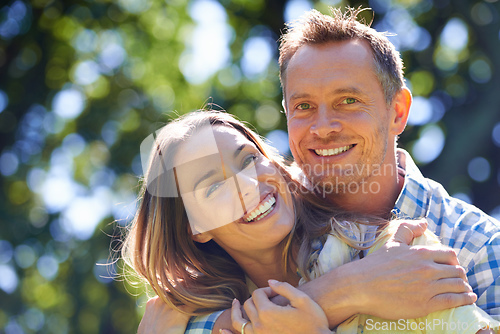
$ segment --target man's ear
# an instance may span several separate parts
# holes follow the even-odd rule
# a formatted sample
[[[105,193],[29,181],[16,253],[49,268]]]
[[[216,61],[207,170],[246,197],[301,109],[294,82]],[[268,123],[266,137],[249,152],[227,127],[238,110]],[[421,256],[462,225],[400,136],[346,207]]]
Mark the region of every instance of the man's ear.
[[[202,232],[204,233],[199,233],[191,236],[194,241],[197,242],[201,243],[205,243],[209,241],[213,238],[211,234],[207,232]]]
[[[288,114],[286,106],[285,100],[283,97],[282,102],[282,106],[286,117]]]
[[[393,99],[392,106],[393,113],[392,116],[390,128],[392,132],[396,135],[398,135],[402,133],[406,126],[409,114],[410,107],[412,102],[412,97],[411,93],[408,88],[404,87],[399,91],[397,92]]]

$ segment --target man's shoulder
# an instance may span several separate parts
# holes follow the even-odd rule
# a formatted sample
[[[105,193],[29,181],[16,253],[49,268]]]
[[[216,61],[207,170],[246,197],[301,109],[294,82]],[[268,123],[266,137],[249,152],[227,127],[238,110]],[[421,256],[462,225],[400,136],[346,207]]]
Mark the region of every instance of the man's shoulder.
[[[425,216],[432,219],[438,225],[444,222],[454,225],[458,222],[472,225],[479,221],[489,221],[500,229],[500,222],[496,219],[490,216],[474,205],[468,203],[460,199],[450,196],[446,189],[437,181],[424,177],[407,152],[401,150],[400,154],[405,156],[405,183],[401,198],[401,205],[407,211],[412,211],[407,209],[412,206],[415,212],[421,211],[419,217]]]
[[[459,221],[470,221],[471,224],[482,221],[489,221],[498,228],[500,228],[500,222],[476,206],[458,198],[450,196],[443,186],[439,183],[431,179],[426,179],[427,184],[427,188],[429,192],[429,213],[437,216],[438,219],[440,217],[455,220],[455,223]]]

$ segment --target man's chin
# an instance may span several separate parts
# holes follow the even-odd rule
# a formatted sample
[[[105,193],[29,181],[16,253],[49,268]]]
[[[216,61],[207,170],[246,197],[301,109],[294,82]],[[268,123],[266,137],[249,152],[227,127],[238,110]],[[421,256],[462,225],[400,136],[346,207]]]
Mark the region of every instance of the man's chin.
[[[315,192],[322,195],[323,197],[327,197],[331,195],[340,195],[351,192],[351,188],[355,188],[358,184],[352,178],[346,177],[343,178],[339,176],[329,177],[319,176],[315,176],[309,178],[310,183]]]
[[[309,178],[310,183],[315,191],[320,192],[327,192],[329,193],[334,192],[336,187],[337,187],[338,177],[333,178],[330,178],[322,176],[314,176]]]

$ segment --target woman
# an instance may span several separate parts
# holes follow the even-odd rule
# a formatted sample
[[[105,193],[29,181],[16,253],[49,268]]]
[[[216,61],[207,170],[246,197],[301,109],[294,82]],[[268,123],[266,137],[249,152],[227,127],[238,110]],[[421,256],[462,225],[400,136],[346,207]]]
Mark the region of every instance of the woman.
[[[367,223],[366,217],[355,217],[320,204],[316,198],[292,178],[276,153],[248,128],[228,114],[217,112],[196,112],[173,122],[163,128],[156,139],[142,191],[142,201],[124,246],[124,256],[127,262],[151,287],[161,300],[171,307],[186,314],[202,314],[232,307],[237,310],[238,303],[232,304],[233,298],[242,301],[249,297],[248,286],[265,287],[270,279],[297,285],[300,278],[297,271],[306,279],[315,274],[321,274],[316,267],[322,263],[312,260],[310,255],[324,253],[314,243],[320,236],[331,234],[330,243],[323,237],[327,249],[339,248],[340,262],[351,262],[374,236],[375,228]],[[328,331],[324,316],[319,309],[306,325],[320,332]],[[245,324],[234,310],[234,320],[244,328]],[[362,224],[340,223],[346,221],[356,221]],[[325,268],[337,265],[329,262]]]

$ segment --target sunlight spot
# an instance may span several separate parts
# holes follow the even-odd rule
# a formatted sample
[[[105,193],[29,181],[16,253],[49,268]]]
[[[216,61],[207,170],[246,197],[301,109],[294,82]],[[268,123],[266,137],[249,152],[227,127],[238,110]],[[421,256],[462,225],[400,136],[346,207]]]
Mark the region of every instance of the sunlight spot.
[[[59,116],[66,119],[71,119],[77,117],[84,110],[85,106],[85,98],[83,94],[79,91],[75,89],[71,88],[60,91],[56,94],[53,100],[52,105],[54,112]]]
[[[273,48],[267,38],[259,37],[249,37],[245,42],[243,48],[243,56],[241,60],[241,67],[243,72],[246,77],[253,78],[264,72],[267,68],[274,55],[273,52]]]
[[[491,171],[490,163],[485,158],[481,157],[476,157],[471,160],[468,165],[468,172],[470,177],[474,180],[478,182],[484,182],[490,177]]]
[[[277,148],[280,154],[282,155],[286,155],[290,154],[288,135],[286,131],[280,130],[273,130],[266,135],[266,137],[269,141],[273,147]]]
[[[408,119],[408,125],[423,125],[427,123],[431,120],[433,113],[433,107],[430,101],[422,96],[417,96],[413,98]]]
[[[442,130],[439,126],[433,124],[425,127],[422,131],[420,137],[413,146],[412,152],[416,160],[422,163],[428,163],[436,159],[440,154],[444,146],[445,138],[444,134]]]
[[[310,1],[306,0],[288,0],[286,3],[284,11],[284,19],[287,24],[291,24],[292,22],[296,20],[300,17],[307,11],[308,11],[315,7],[313,5]]]
[[[9,101],[8,96],[4,91],[0,89],[0,114],[7,106]]]
[[[186,39],[186,48],[182,54],[179,61],[179,66],[183,74],[190,83],[194,84],[198,84],[202,83],[219,70],[227,66],[230,60],[230,56],[229,43],[233,33],[232,29],[227,23],[227,15],[225,9],[219,2],[212,0],[198,0],[190,3],[189,13],[195,22],[197,23],[190,38]]]
[[[448,22],[441,33],[440,40],[442,45],[456,51],[460,51],[465,48],[467,44],[469,39],[468,30],[466,25],[461,19],[457,18],[451,18]]]
[[[17,288],[19,279],[14,269],[10,265],[0,264],[0,289],[1,289],[8,294],[9,294],[13,293],[16,289]]]
[[[78,64],[75,70],[75,79],[76,83],[83,85],[88,85],[93,83],[99,78],[100,74],[98,65],[94,61],[88,60]]]
[[[4,176],[8,176],[12,175],[17,172],[19,164],[19,160],[17,156],[17,155],[12,152],[8,151],[5,151],[0,157],[0,173]]]

